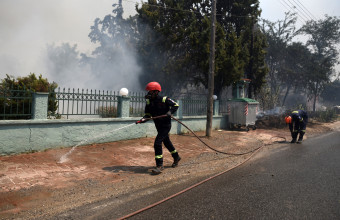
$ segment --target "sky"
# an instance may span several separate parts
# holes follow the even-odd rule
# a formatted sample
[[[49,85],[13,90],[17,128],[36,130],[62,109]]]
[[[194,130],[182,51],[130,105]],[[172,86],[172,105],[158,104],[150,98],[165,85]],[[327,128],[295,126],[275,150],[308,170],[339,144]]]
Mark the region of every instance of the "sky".
[[[24,0],[0,0],[0,79],[2,79],[8,74],[14,76],[26,76],[31,72],[49,79],[49,81],[56,81],[61,87],[101,89],[115,90],[119,90],[118,86],[125,87],[135,87],[134,83],[124,84],[124,81],[116,83],[111,89],[105,77],[97,78],[89,78],[76,75],[85,70],[79,70],[67,79],[67,74],[64,73],[62,83],[58,82],[58,77],[50,73],[45,57],[46,50],[46,46],[51,44],[60,45],[63,43],[76,44],[79,52],[89,55],[96,45],[91,42],[88,36],[90,32],[90,28],[94,23],[95,18],[103,19],[105,15],[110,14],[112,10],[112,3],[118,3],[118,0]],[[295,10],[299,13],[298,21],[298,25],[302,25],[307,18],[321,19],[326,14],[334,16],[340,16],[340,0],[260,0],[260,6],[262,9],[262,17],[272,21],[282,20],[286,11],[291,10]],[[124,16],[126,17],[135,13],[135,2],[140,2],[140,0],[123,0]],[[124,63],[122,66],[138,65],[133,60],[129,63]],[[138,72],[138,67],[128,70],[132,72]],[[91,73],[82,75],[90,77]],[[106,81],[105,87],[101,84]],[[125,78],[120,76],[118,78]],[[129,62],[127,57],[126,61]]]
[[[297,25],[302,25],[307,18],[320,19],[324,18],[324,15],[327,14],[333,16],[340,16],[340,0],[260,0],[260,7],[262,8],[262,12],[261,16],[266,19],[274,21],[278,19],[284,19],[284,12],[287,12],[288,10],[293,11],[295,10],[298,14],[298,20]]]

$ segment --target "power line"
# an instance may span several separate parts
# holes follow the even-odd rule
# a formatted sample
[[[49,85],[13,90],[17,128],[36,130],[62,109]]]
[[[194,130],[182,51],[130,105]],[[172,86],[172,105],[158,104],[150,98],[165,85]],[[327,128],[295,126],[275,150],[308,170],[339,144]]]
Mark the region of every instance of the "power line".
[[[312,18],[307,14],[302,11],[300,7],[295,5],[295,4],[291,2],[291,0],[288,0],[288,1],[293,7],[295,9],[299,12],[296,13],[298,13],[302,16],[308,21],[309,20],[313,20],[313,18]],[[292,0],[293,1],[295,0]]]
[[[289,12],[291,12],[292,8],[285,2],[283,1],[285,4],[282,3],[282,0],[278,0],[280,4],[284,6],[288,11]],[[298,15],[298,19],[301,23],[302,25],[306,22],[302,22],[301,19],[303,20],[305,19],[301,18],[302,17]]]
[[[282,0],[287,6],[291,8],[291,10],[295,12],[297,15],[299,17],[304,21],[303,24],[307,22],[305,21],[309,20],[305,18],[307,17],[305,17],[300,14],[299,14],[294,5],[292,5],[288,4],[285,0]]]
[[[310,15],[310,14],[306,12],[306,10],[302,7],[300,5],[296,0],[292,0],[295,4],[296,6],[300,8],[305,15],[309,17],[308,18],[311,20],[314,20],[313,15]]]
[[[301,0],[296,0],[309,14],[315,19],[313,20],[318,20],[318,18],[313,15],[300,1]]]

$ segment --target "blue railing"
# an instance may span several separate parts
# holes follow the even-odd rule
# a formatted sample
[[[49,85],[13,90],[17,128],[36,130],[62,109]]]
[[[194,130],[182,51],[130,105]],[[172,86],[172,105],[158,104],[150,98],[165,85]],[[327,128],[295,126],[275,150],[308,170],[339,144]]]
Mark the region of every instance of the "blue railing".
[[[53,91],[50,91],[49,102],[56,103],[56,112],[48,112],[48,118],[75,118],[83,116],[90,116],[98,118],[107,118],[118,117],[118,92],[113,91],[73,89],[58,88]],[[32,92],[28,90],[4,89],[0,90],[0,116],[4,119],[30,119],[32,114],[31,112],[32,104]],[[181,94],[181,107],[183,116],[195,116],[206,115],[207,107],[206,95],[199,95]],[[145,92],[129,92],[129,117],[140,117],[144,115],[145,103]]]
[[[55,99],[58,103],[57,114],[69,118],[70,116],[85,115],[90,115],[102,117],[117,117],[118,93],[119,92],[111,91],[83,90],[67,89],[62,89],[58,88],[55,92]],[[207,103],[205,96],[198,97],[196,96],[191,97],[186,95],[182,100],[183,116],[198,115],[206,115]],[[129,114],[132,117],[144,116],[145,104],[145,92],[129,92],[130,103]]]
[[[88,90],[72,89],[62,89],[58,88],[55,92],[55,100],[59,104],[56,113],[58,115],[65,116],[69,119],[69,116],[90,115],[94,115],[102,117],[117,117],[117,93],[113,91]]]
[[[0,115],[1,119],[5,120],[24,119],[30,119],[31,117],[32,95],[32,94],[31,90],[24,87],[14,86],[16,87],[12,86],[11,88],[7,88],[6,86],[1,86],[0,89]]]
[[[182,111],[183,116],[189,116],[196,115],[198,116],[207,114],[207,100],[205,99],[196,99],[184,98],[186,99],[182,99]],[[205,98],[204,96],[203,98]]]
[[[145,105],[146,104],[145,99],[145,92],[131,92],[129,96],[130,98],[130,116],[135,117],[142,116],[144,115]]]

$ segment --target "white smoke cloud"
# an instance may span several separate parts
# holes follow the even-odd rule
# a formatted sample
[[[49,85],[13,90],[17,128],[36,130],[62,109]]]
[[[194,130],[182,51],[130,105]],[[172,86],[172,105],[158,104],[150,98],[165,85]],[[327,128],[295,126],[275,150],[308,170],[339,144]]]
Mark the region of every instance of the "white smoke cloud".
[[[118,3],[118,0],[100,0],[100,4],[97,0],[29,0],[0,0],[0,78],[4,78],[7,74],[15,76],[26,76],[33,71],[37,75],[42,74],[44,78],[48,78],[50,82],[55,81],[62,87],[81,88],[114,90],[118,90],[122,87],[135,88],[137,87],[136,81],[139,77],[132,77],[140,71],[132,52],[126,52],[117,63],[117,69],[113,69],[110,75],[98,75],[92,72],[89,65],[81,66],[75,63],[61,70],[63,72],[56,72],[51,69],[51,62],[47,58],[47,45],[61,46],[64,42],[73,45],[77,45],[77,52],[89,55],[97,45],[93,44],[89,39],[90,27],[94,24],[94,20],[98,18],[102,19],[106,15],[111,13],[113,8],[112,3]]]

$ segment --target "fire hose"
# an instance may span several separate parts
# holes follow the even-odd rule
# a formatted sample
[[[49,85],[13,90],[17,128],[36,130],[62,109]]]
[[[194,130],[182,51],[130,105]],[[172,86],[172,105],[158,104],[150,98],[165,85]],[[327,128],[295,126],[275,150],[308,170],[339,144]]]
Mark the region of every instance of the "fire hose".
[[[171,117],[171,118],[178,122],[178,123],[182,125],[187,129],[201,142],[207,147],[212,150],[219,153],[228,155],[237,156],[245,155],[256,151],[262,147],[262,146],[256,148],[247,152],[240,153],[236,153],[224,152],[216,149],[212,147],[206,143],[189,128],[189,127],[179,120],[172,116]],[[168,115],[163,115],[159,116],[147,118],[144,118],[136,122],[136,124],[145,122],[147,121],[156,119],[160,118],[169,117]],[[286,139],[283,137],[278,137],[281,138]]]
[[[243,155],[248,153],[252,153],[251,155],[242,162],[228,169],[208,178],[201,181],[189,187],[162,200],[154,203],[148,206],[131,213],[122,217],[118,218],[120,220],[126,219],[152,208],[175,197],[184,193],[200,185],[217,177],[222,175],[223,174],[240,166],[252,158],[252,156],[256,154],[261,148],[265,146],[266,145],[263,145],[253,150],[246,153],[242,153],[238,154],[222,152],[215,149],[211,147],[202,140],[189,128],[183,123],[177,119],[172,116],[170,117],[175,120],[179,123],[185,127],[192,133],[205,145],[209,148],[217,152],[230,155]],[[166,115],[164,116],[159,116],[151,118],[146,119],[150,120],[163,117],[169,117]],[[277,137],[282,138],[285,140],[282,142],[286,142],[286,140],[284,137],[276,136]]]

